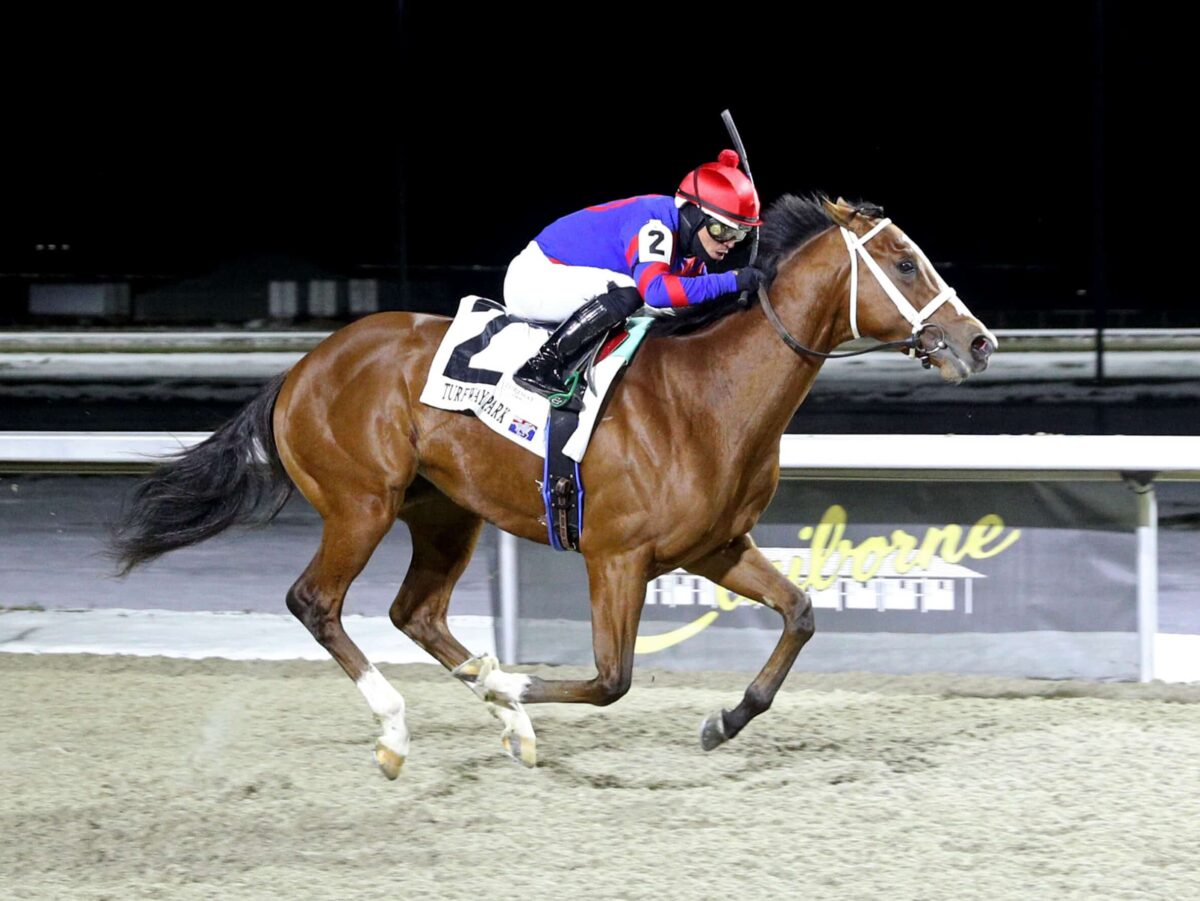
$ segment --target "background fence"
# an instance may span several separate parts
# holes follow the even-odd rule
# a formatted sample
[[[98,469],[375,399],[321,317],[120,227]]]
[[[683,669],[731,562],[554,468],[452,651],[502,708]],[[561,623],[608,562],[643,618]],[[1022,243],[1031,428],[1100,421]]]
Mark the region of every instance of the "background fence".
[[[782,489],[754,535],[778,566],[814,593],[824,639],[800,659],[816,668],[891,668],[906,660],[923,668],[993,671],[1002,662],[1032,675],[1078,675],[1099,678],[1200,678],[1185,661],[1200,658],[1200,637],[1158,634],[1156,480],[1200,480],[1200,438],[1109,436],[788,435],[781,442]],[[588,662],[589,657],[586,582],[578,575],[583,561],[497,533],[496,646],[506,661]],[[696,578],[679,574],[650,585],[639,651],[670,667],[740,668],[762,659],[778,628],[770,614]],[[205,433],[34,433],[0,433],[0,472],[133,473],[205,437]],[[1055,664],[1030,670],[1049,656]]]

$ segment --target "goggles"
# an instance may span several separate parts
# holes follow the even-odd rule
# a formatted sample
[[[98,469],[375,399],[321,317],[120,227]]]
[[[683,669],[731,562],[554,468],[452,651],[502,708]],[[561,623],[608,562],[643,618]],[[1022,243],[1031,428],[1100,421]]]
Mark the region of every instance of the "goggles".
[[[710,237],[720,243],[732,241],[739,242],[745,239],[752,230],[748,227],[730,226],[716,219],[708,218],[705,227]]]

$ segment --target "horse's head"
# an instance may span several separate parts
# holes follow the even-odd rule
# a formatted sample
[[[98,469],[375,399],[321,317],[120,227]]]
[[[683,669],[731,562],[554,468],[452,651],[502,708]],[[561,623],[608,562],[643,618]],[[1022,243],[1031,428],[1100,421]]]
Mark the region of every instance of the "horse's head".
[[[908,352],[927,365],[937,365],[944,380],[958,382],[985,369],[998,343],[994,335],[973,315],[941,277],[922,251],[905,233],[881,215],[883,210],[867,205],[854,207],[840,198],[836,203],[823,198],[823,208],[839,229],[849,261],[849,325],[854,338],[863,335],[883,341],[897,341],[912,338],[915,346]]]

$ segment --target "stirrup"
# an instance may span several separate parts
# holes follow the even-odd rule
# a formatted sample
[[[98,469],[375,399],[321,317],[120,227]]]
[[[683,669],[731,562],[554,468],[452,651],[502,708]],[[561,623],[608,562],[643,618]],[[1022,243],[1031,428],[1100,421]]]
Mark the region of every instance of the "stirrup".
[[[565,407],[575,396],[581,376],[581,370],[575,370],[566,381],[561,391],[547,395],[547,399],[552,407],[557,409]]]

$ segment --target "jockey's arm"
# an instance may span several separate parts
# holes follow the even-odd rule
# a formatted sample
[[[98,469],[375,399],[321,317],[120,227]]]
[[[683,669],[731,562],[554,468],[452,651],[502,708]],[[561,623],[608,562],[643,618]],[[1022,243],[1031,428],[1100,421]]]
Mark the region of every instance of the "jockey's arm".
[[[682,307],[704,302],[737,291],[736,273],[732,272],[708,273],[696,259],[673,273],[677,237],[671,229],[656,219],[643,224],[630,248],[630,272],[644,301],[652,307]]]

